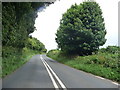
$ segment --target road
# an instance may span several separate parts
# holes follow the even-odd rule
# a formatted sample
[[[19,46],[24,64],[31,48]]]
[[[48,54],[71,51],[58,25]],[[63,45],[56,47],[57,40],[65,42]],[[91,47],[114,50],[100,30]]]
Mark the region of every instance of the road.
[[[64,90],[75,88],[105,88],[109,90],[118,90],[118,85],[110,80],[105,79],[82,71],[78,70],[75,69],[65,65],[53,60],[45,55],[34,55],[28,62],[11,74],[7,76],[3,79],[3,88],[63,88]]]

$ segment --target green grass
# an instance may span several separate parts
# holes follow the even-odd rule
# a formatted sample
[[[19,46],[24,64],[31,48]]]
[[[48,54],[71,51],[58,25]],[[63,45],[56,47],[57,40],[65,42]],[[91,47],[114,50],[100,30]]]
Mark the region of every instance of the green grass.
[[[59,52],[61,51],[55,50],[48,52],[47,55],[48,56],[62,63],[77,69],[82,70],[86,72],[88,72],[102,77],[113,80],[114,81],[120,82],[120,68],[118,64],[119,60],[118,59],[118,55],[120,54],[116,53],[114,54],[106,52],[104,53],[98,52],[100,53],[92,55],[86,56],[77,56],[69,57],[64,55]]]
[[[8,75],[13,72],[24,64],[29,60],[30,60],[31,57],[36,54],[40,54],[41,52],[31,50],[27,48],[20,49],[11,47],[3,47],[2,50],[2,74],[0,74],[0,77],[6,77],[4,76]]]

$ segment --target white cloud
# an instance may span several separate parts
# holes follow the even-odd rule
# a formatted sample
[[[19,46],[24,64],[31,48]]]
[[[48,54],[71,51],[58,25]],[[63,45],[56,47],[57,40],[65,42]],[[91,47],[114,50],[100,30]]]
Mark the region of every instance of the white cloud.
[[[57,47],[57,43],[55,41],[55,34],[59,26],[60,19],[62,18],[62,14],[66,12],[68,8],[70,8],[72,4],[76,3],[79,4],[84,0],[59,0],[61,1],[57,1],[53,4],[52,4],[48,7],[42,12],[40,12],[38,13],[38,17],[35,22],[35,26],[37,29],[38,30],[33,33],[32,32],[32,36],[37,38],[42,42],[46,45],[45,46],[48,50],[52,49],[56,49]],[[96,2],[98,2],[103,12],[103,18],[104,16],[106,26],[107,34],[106,36],[107,40],[106,44],[103,46],[113,45],[117,45],[118,43],[118,1],[120,0],[96,0]]]

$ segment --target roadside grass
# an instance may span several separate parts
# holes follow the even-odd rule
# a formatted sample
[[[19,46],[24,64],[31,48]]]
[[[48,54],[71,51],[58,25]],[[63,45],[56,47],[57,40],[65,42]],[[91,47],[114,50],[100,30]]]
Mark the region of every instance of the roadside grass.
[[[1,76],[2,78],[6,76],[7,75],[8,75],[24,64],[29,60],[30,60],[31,57],[36,54],[40,54],[41,52],[31,50],[27,48],[20,49],[11,47],[2,47],[2,74],[0,74],[0,78]]]
[[[120,68],[118,64],[120,59],[119,57],[119,53],[114,53],[114,54],[106,52],[102,53],[104,52],[98,52],[97,54],[85,56],[75,56],[71,58],[71,57],[66,56],[60,53],[62,52],[58,50],[51,50],[53,51],[49,51],[47,54],[47,56],[53,59],[58,61],[59,62],[67,65],[77,69],[82,70],[86,72],[92,73],[92,74],[100,76],[105,78],[110,79],[117,82],[120,82]]]

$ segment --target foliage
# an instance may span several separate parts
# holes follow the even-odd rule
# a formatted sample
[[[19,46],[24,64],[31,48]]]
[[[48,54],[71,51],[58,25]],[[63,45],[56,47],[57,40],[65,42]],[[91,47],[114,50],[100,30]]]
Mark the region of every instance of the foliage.
[[[28,39],[26,45],[26,47],[31,49],[34,50],[45,52],[47,51],[45,48],[44,44],[42,43],[38,40],[35,38],[31,37],[29,38]]]
[[[34,26],[36,17],[37,17],[37,11],[39,8],[40,7],[44,6],[46,4],[50,4],[46,2],[45,3],[41,2],[37,3],[33,2],[3,2],[2,5],[2,46],[2,66],[3,72],[2,77],[3,77],[9,74],[15,70],[29,60],[32,55],[44,53],[46,52],[46,50],[44,46],[41,42],[34,38],[29,38],[29,34],[33,32],[34,32],[35,28]]]
[[[106,49],[107,52],[115,54],[116,53],[120,52],[120,47],[114,46],[108,46]]]
[[[119,58],[120,53],[113,53],[108,51],[102,52],[101,51],[102,49],[100,49],[98,53],[93,55],[83,56],[78,56],[71,58],[60,53],[62,52],[58,50],[52,50],[47,53],[47,57],[48,56],[64,64],[68,65],[77,69],[92,73],[93,74],[107,78],[115,81],[120,82],[120,56]],[[114,46],[108,46],[107,48],[103,48],[106,50],[110,47],[110,48],[114,49],[115,48],[119,48],[120,50],[120,47]]]
[[[57,35],[56,42],[58,43],[58,47],[61,48],[62,51],[67,53],[72,54],[86,55],[91,54],[99,49],[99,46],[102,46],[106,41],[105,36],[106,32],[105,27],[104,20],[102,16],[102,10],[101,10],[99,5],[95,2],[93,2],[87,1],[89,2],[84,2],[79,5],[72,5],[70,9],[68,9],[66,13],[64,13],[60,22],[60,26],[57,32],[56,37]]]
[[[37,16],[37,8],[44,5],[44,3],[40,3],[26,2],[28,3],[24,2],[3,2],[2,5],[2,44],[6,46],[11,46],[15,47],[22,48],[25,46],[26,39],[27,39],[29,34],[33,32],[35,30],[34,23],[35,25],[35,20]]]
[[[107,48],[103,48],[98,51],[102,52],[106,52],[115,54],[116,53],[120,53],[120,47],[118,46],[108,46]]]

